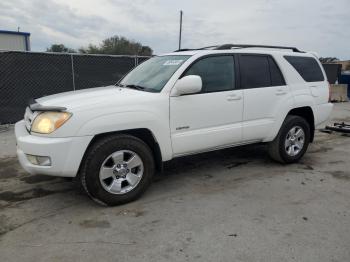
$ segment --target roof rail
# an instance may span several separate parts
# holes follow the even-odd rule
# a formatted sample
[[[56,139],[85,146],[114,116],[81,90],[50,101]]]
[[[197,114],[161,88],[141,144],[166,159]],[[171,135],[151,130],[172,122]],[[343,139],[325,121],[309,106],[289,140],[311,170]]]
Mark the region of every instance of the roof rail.
[[[178,49],[173,52],[176,52],[189,51],[197,50],[199,49]]]
[[[281,49],[289,49],[293,51],[294,52],[304,52],[295,47],[279,46],[261,45],[242,44],[225,44],[216,47],[215,50],[223,50],[235,48],[255,48],[253,47],[264,48]]]
[[[286,49],[291,50],[294,52],[304,53],[304,52],[295,47],[279,46],[261,45],[241,44],[222,44],[224,45],[210,46],[201,48],[193,49],[181,49],[174,51],[177,52],[185,51],[204,50],[208,49],[215,50],[226,50],[236,48],[262,48],[281,49]]]
[[[190,51],[201,50],[211,49],[212,50],[216,50],[216,48],[220,45],[213,45],[215,46],[210,46],[198,48],[191,48],[193,49],[188,48],[175,50],[174,52]]]

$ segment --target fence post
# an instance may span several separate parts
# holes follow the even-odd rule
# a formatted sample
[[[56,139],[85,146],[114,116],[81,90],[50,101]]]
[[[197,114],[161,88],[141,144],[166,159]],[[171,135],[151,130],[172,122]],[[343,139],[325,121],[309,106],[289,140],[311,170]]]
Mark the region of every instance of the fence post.
[[[74,63],[73,54],[71,54],[71,64],[72,76],[73,90],[74,92],[76,89],[75,84],[75,80],[74,67]]]

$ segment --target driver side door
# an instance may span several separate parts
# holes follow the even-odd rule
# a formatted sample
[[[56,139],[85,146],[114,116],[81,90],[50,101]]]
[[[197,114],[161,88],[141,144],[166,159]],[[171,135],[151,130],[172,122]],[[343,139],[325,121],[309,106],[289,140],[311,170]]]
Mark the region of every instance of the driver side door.
[[[173,156],[177,156],[217,149],[238,143],[242,140],[243,93],[242,90],[235,89],[236,85],[236,73],[234,56],[230,55],[217,55],[201,58],[193,63],[183,75],[196,75],[201,76],[203,85],[200,93],[179,96],[177,97],[170,97],[170,121],[171,135],[173,150]]]

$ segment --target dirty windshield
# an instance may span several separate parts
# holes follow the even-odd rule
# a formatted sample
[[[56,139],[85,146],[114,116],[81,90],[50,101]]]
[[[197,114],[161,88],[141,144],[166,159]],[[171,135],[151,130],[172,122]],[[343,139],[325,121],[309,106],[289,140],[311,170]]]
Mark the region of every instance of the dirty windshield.
[[[153,57],[148,60],[144,62],[129,73],[117,84],[120,86],[146,91],[153,92],[160,92],[163,88],[170,78],[175,72],[190,56],[178,55],[173,55],[169,56],[161,56]]]

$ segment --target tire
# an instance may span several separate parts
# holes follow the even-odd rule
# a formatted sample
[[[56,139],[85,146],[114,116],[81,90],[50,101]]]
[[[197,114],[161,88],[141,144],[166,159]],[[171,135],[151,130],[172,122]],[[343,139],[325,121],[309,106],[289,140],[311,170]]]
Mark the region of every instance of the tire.
[[[268,151],[271,158],[276,161],[284,164],[288,164],[298,162],[302,157],[305,153],[308,147],[310,140],[310,126],[308,122],[303,118],[299,116],[292,115],[288,115],[282,125],[276,137],[273,141],[269,143],[268,147]],[[302,131],[296,134],[300,128]],[[291,135],[294,131],[295,135]],[[299,138],[303,135],[303,139]],[[303,144],[301,141],[303,140]]]
[[[88,150],[83,160],[80,177],[80,183],[86,193],[97,203],[109,206],[121,205],[137,199],[144,193],[151,183],[155,170],[155,164],[152,152],[148,145],[141,140],[133,136],[120,134],[122,135],[115,135],[103,138],[95,142]]]

